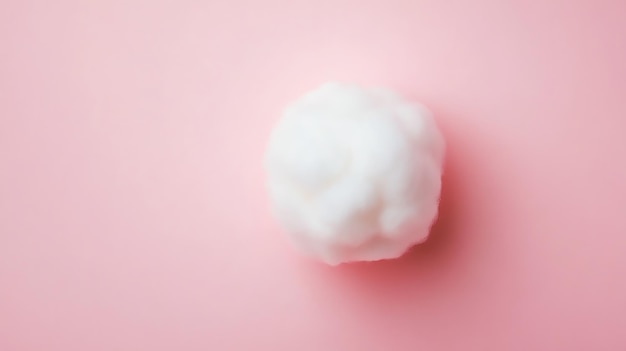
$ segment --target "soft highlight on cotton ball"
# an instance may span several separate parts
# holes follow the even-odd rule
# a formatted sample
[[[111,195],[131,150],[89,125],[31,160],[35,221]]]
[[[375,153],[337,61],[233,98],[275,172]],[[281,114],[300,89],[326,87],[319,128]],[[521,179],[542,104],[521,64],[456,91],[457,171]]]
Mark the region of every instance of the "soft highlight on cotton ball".
[[[265,165],[269,195],[274,215],[300,250],[331,265],[354,261],[373,261],[399,257],[412,246],[425,240],[437,215],[441,186],[444,141],[429,111],[421,105],[407,101],[390,90],[379,88],[367,88],[341,83],[327,83],[298,99],[286,108],[282,117],[272,132],[265,156]]]

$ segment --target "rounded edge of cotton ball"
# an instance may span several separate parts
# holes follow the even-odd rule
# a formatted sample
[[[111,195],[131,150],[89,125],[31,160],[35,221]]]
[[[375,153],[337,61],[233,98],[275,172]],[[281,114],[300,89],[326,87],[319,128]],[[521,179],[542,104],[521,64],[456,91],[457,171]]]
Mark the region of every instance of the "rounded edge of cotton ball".
[[[389,89],[365,87],[337,82],[329,82],[305,94],[287,106],[271,133],[264,160],[269,198],[274,216],[282,226],[295,246],[305,253],[331,265],[354,261],[373,261],[400,257],[411,247],[427,239],[432,225],[437,218],[445,149],[444,139],[428,109],[418,103],[409,101]]]

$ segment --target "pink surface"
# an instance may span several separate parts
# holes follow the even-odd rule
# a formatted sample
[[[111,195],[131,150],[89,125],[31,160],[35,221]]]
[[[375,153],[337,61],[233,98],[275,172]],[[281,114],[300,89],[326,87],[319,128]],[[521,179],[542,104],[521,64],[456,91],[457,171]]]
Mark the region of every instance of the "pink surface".
[[[259,1],[43,1],[3,1],[0,5],[0,351],[148,350],[626,350],[626,218],[623,213],[626,200],[626,1],[379,0]],[[329,268],[302,258],[294,252],[268,214],[260,158],[270,128],[284,103],[329,78],[388,85],[423,101],[435,111],[450,143],[441,219],[431,240],[401,260]]]

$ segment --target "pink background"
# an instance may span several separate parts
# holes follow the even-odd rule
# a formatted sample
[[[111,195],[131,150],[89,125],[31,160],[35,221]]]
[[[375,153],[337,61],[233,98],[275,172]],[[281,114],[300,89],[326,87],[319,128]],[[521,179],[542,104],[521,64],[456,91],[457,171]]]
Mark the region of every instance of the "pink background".
[[[626,350],[626,19],[626,1],[381,0],[235,1],[148,0],[38,1],[3,0],[0,4],[0,351],[223,350]],[[268,214],[260,158],[271,126],[284,103],[329,78],[386,85],[424,102],[434,110],[450,144],[441,218],[430,241],[400,260],[329,268],[298,256]]]

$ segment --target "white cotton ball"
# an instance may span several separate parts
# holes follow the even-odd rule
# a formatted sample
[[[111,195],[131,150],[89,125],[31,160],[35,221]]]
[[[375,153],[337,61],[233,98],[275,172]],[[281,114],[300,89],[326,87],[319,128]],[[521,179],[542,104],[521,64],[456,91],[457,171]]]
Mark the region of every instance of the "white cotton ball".
[[[341,83],[328,83],[302,97],[286,108],[282,118],[273,130],[265,156],[268,190],[274,214],[287,231],[294,244],[306,253],[332,265],[352,261],[372,261],[399,257],[412,246],[425,240],[436,217],[440,194],[444,141],[428,110],[417,104],[408,102],[389,90],[360,87]]]

